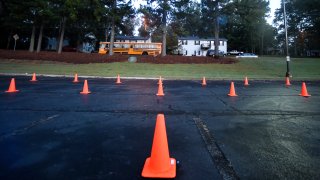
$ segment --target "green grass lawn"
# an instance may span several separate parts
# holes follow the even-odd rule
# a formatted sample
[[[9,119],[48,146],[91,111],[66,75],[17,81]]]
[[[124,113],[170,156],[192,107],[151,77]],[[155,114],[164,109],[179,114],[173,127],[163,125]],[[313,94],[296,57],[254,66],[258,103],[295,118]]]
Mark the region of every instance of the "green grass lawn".
[[[69,64],[56,62],[40,61],[14,60],[0,60],[0,73],[31,73],[35,72],[38,74],[71,75],[77,72],[79,76],[84,75],[95,76],[114,77],[118,74],[127,77],[155,77],[162,76],[168,79],[199,79],[204,76],[208,79],[224,79],[241,80],[244,76],[248,76],[251,79],[283,79],[286,72],[286,61],[285,57],[281,58],[277,57],[264,57],[257,59],[241,59],[239,63],[233,64],[154,64],[132,63],[127,62],[121,63],[104,63],[82,64]],[[290,63],[291,73],[294,79],[305,80],[320,80],[320,58],[292,58]]]

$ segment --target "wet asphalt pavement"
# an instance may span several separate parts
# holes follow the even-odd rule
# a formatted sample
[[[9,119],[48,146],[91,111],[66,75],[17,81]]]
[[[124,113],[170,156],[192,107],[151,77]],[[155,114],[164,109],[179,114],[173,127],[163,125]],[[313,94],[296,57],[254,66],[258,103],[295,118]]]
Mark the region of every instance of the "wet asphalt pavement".
[[[30,77],[16,76],[16,85],[20,92],[11,94],[3,92],[9,88],[10,76],[0,76],[0,179],[141,179],[141,172],[145,159],[150,156],[155,123],[157,113],[165,114],[170,156],[179,160],[176,179],[186,180],[203,179],[320,179],[320,81],[307,82],[308,91],[312,96],[308,98],[300,97],[301,82],[291,81],[293,85],[286,89],[283,81],[249,81],[250,87],[244,87],[241,81],[234,82],[238,97],[228,97],[230,81],[207,81],[207,87],[201,87],[201,80],[193,81],[163,80],[165,97],[157,97],[157,80],[130,80],[122,79],[123,84],[115,85],[115,79],[88,79],[89,87],[92,94],[86,95],[79,94],[84,83],[72,83],[73,78],[60,78],[38,77],[39,82],[29,82]]]

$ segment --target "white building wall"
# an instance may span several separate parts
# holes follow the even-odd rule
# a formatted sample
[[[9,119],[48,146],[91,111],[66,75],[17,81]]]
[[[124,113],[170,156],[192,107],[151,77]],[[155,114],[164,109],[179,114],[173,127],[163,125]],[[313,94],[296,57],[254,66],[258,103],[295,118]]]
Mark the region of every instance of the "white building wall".
[[[211,46],[212,47],[208,48],[214,50],[214,41],[205,40],[179,40],[179,44],[181,48],[182,52],[183,55],[188,56],[206,56],[207,50],[203,49],[201,49],[201,44],[211,44]],[[224,41],[220,40],[219,51],[221,51],[225,53],[227,52],[227,41]],[[196,41],[197,43],[194,42]],[[198,42],[200,41],[200,43]],[[187,45],[186,43],[187,41]]]

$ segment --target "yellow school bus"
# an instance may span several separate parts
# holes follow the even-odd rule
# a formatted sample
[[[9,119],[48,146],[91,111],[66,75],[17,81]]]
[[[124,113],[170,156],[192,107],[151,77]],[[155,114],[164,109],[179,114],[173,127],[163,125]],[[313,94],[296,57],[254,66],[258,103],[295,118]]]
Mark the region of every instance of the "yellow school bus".
[[[160,54],[161,54],[161,49],[162,43],[151,43],[133,42],[114,42],[113,52],[116,53],[122,54],[137,55],[151,55],[156,56]],[[100,46],[99,51],[100,54],[105,54],[109,52],[110,42],[100,42]]]

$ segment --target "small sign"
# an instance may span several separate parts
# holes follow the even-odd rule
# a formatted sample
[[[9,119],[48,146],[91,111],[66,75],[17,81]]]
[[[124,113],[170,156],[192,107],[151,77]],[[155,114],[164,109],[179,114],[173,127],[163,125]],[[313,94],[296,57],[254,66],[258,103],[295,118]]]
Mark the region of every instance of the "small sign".
[[[12,37],[15,39],[14,50],[15,52],[16,46],[16,42],[19,38],[20,37],[16,34]]]
[[[16,40],[20,39],[18,38],[20,37],[16,34],[12,37]]]
[[[290,60],[290,56],[286,56],[286,61],[289,62]]]

